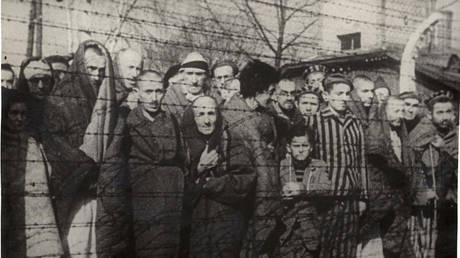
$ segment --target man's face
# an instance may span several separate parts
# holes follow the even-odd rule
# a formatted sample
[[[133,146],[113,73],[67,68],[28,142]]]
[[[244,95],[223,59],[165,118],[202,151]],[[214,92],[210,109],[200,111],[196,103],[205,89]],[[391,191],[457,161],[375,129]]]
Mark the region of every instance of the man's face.
[[[406,98],[405,100],[404,98],[405,106],[405,119],[407,120],[411,120],[415,119],[418,113],[419,107],[419,100],[418,100],[414,98]]]
[[[322,72],[313,72],[309,74],[308,73],[306,80],[306,84],[308,89],[311,90],[315,90],[319,89],[321,92],[324,91],[323,85],[322,83],[325,77],[325,74]]]
[[[220,90],[221,95],[224,100],[227,101],[235,94],[239,92],[240,90],[240,83],[238,79],[233,79],[233,80],[225,82],[223,86]]]
[[[10,107],[8,111],[7,118],[7,122],[6,124],[8,129],[16,133],[22,132],[24,129],[27,116],[27,108],[25,103],[21,103],[17,102],[19,103],[13,103]]]
[[[375,97],[376,97],[379,104],[380,104],[384,103],[389,96],[390,94],[389,90],[386,88],[378,88],[374,90]]]
[[[374,84],[372,81],[362,80],[358,80],[355,84],[356,89],[356,93],[360,100],[363,104],[366,107],[370,107],[372,103],[372,101],[374,97],[374,91],[373,93],[374,88]]]
[[[155,74],[149,73],[140,78],[137,84],[138,85],[139,97],[140,104],[147,112],[151,113],[155,113],[160,109],[161,105],[165,92],[165,91],[161,82],[161,78]]]
[[[292,156],[295,160],[302,161],[306,160],[309,156],[311,152],[311,147],[307,136],[294,136],[289,146],[289,148]]]
[[[394,100],[390,101],[387,103],[386,110],[387,118],[391,126],[396,127],[400,127],[402,120],[404,117],[404,105],[405,107],[404,101],[395,99],[397,100]]]
[[[301,114],[305,116],[308,116],[316,114],[319,108],[320,103],[318,96],[314,94],[304,94],[299,98],[298,102],[297,107]]]
[[[11,89],[13,88],[14,78],[14,73],[9,70],[3,70],[2,68],[1,73],[1,86],[5,88]]]
[[[277,101],[280,106],[281,107],[286,110],[290,110],[294,108],[295,100],[296,87],[294,82],[289,80],[281,80],[278,85],[276,93],[277,95]]]
[[[206,71],[202,69],[196,68],[184,68],[183,71],[183,82],[186,92],[193,95],[197,95],[202,93],[203,91],[204,84],[206,77]]]
[[[27,81],[29,88],[30,93],[34,96],[39,99],[45,99],[49,94],[52,88],[53,84],[52,78],[50,74],[36,74],[29,78]]]
[[[432,112],[432,122],[439,128],[443,129],[447,129],[452,128],[455,122],[455,116],[454,107],[452,103],[450,102],[439,102],[434,104]]]
[[[141,71],[142,67],[142,57],[136,52],[131,50],[127,50],[121,53],[119,57],[119,64],[120,75],[125,87],[131,89],[136,86],[136,81]]]
[[[350,93],[351,89],[349,85],[344,83],[338,83],[333,85],[329,92],[324,92],[324,96],[327,101],[329,106],[338,112],[342,112],[346,111],[347,107],[347,102],[350,101]]]
[[[202,97],[194,102],[194,107],[193,107],[195,123],[199,132],[204,135],[208,135],[212,134],[215,129],[217,118],[217,106],[215,102],[212,98],[206,97]]]
[[[255,99],[258,104],[258,106],[266,108],[269,106],[270,100],[272,95],[275,88],[274,85],[270,85],[270,87],[265,91],[264,92],[256,93]]]
[[[97,90],[98,90],[103,81],[103,80],[105,76],[106,60],[104,56],[103,55],[99,55],[93,48],[88,48],[85,52],[84,58],[86,70],[89,76],[90,84]]]
[[[216,68],[214,71],[214,79],[216,82],[218,88],[222,88],[228,81],[234,78],[233,72],[233,68],[230,66],[223,66]]]

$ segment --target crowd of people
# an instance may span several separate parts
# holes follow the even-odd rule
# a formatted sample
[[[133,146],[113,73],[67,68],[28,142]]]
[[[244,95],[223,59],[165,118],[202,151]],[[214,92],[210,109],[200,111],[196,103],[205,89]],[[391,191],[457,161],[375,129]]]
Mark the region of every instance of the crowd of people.
[[[122,49],[112,56],[100,42],[89,40],[80,44],[71,58],[59,56],[30,58],[22,62],[17,80],[11,65],[2,63],[2,136],[1,140],[2,222],[2,257],[314,257],[329,258],[372,257],[367,249],[381,249],[381,258],[456,257],[458,122],[453,92],[442,90],[423,97],[415,92],[393,93],[382,77],[373,79],[363,74],[348,75],[328,72],[327,66],[317,64],[306,68],[302,85],[268,64],[258,60],[252,60],[240,67],[230,60],[219,60],[212,65],[198,52],[189,53],[179,64],[174,65],[164,74],[145,68],[142,55],[132,48]]]

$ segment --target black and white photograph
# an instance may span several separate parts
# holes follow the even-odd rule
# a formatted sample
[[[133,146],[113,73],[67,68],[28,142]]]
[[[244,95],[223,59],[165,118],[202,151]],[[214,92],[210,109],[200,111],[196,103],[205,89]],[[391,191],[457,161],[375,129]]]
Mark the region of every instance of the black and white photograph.
[[[1,40],[1,209],[1,257],[10,258],[423,258],[457,258],[457,209],[460,78],[460,0],[1,0]]]

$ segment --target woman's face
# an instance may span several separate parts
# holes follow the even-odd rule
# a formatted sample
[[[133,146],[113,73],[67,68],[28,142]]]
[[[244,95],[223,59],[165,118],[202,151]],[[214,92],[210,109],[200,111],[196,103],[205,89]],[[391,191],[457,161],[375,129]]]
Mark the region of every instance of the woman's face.
[[[216,125],[217,117],[217,106],[215,102],[212,98],[206,97],[202,97],[194,102],[194,107],[193,107],[195,123],[196,123],[198,131],[204,135],[211,135],[215,129]]]

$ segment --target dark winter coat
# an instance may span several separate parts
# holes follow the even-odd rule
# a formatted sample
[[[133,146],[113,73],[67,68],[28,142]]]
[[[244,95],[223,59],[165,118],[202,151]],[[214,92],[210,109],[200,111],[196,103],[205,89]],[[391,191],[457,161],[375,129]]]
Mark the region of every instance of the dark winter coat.
[[[280,242],[281,247],[280,250],[282,257],[315,257],[319,252],[319,247],[322,215],[325,207],[333,201],[327,197],[330,195],[331,181],[328,176],[327,165],[324,161],[316,159],[311,159],[306,166],[303,172],[301,183],[306,187],[306,191],[300,195],[288,200],[283,201],[284,211],[282,221],[287,230],[281,235]],[[280,175],[282,185],[291,182],[299,182],[296,177],[291,157],[287,157],[280,162]]]
[[[251,219],[249,223],[249,227],[245,246],[242,251],[241,257],[255,257],[264,253],[273,253],[278,246],[277,237],[272,239],[270,235],[274,230],[281,213],[281,200],[279,174],[278,166],[273,157],[273,148],[269,148],[267,143],[263,139],[261,131],[259,127],[263,118],[259,112],[251,111],[243,99],[235,95],[224,105],[223,112],[224,119],[228,122],[229,130],[234,132],[241,137],[245,145],[250,151],[250,161],[256,169],[256,184],[254,192],[252,193],[253,199],[247,202],[248,215]],[[270,122],[267,126],[272,125]]]
[[[376,103],[372,103],[370,107],[368,112],[366,112],[366,110],[363,104],[355,94],[351,95],[353,96],[352,100],[348,103],[348,106],[351,111],[360,121],[364,129],[366,130],[369,126],[372,121],[377,121],[379,118],[379,109],[377,104]]]
[[[302,123],[306,123],[304,118],[296,108],[292,109],[292,114],[289,116],[283,112],[276,102],[273,102],[269,107],[268,114],[270,114],[273,118],[277,134],[276,142],[275,146],[278,157],[278,160],[283,159],[286,154],[286,148],[285,148],[287,141],[288,135],[293,127]]]
[[[26,257],[27,252],[26,245],[26,227],[32,225],[26,225],[25,216],[25,197],[27,193],[25,191],[25,183],[26,159],[29,141],[28,140],[31,135],[27,133],[13,134],[2,128],[1,165],[1,181],[2,191],[1,195],[2,201],[1,227],[2,237],[2,257]],[[56,196],[56,192],[59,192],[61,185],[52,184],[52,182],[48,181],[48,187],[54,211],[56,207],[54,201]],[[47,171],[49,174],[51,171]]]
[[[102,50],[106,58],[106,76],[105,80],[107,93],[105,101],[106,107],[111,107],[106,118],[112,122],[106,124],[106,131],[112,131],[116,124],[116,116],[114,83],[112,76],[113,72],[109,55],[104,46],[96,41],[89,40],[80,44],[66,78],[55,88],[48,100],[44,110],[44,120],[43,135],[44,139],[43,144],[49,160],[53,169],[52,181],[59,185],[63,185],[61,194],[59,193],[56,201],[59,220],[61,224],[64,235],[68,233],[70,224],[75,214],[82,205],[96,195],[95,186],[98,174],[98,167],[93,159],[85,154],[80,148],[84,141],[86,130],[91,121],[92,112],[97,101],[98,92],[90,85],[84,62],[84,53],[87,46],[94,45]],[[111,141],[113,134],[107,133],[102,136],[106,144]],[[100,162],[104,152],[100,152]]]
[[[253,190],[255,181],[255,170],[250,159],[250,153],[239,136],[226,129],[222,117],[219,112],[215,130],[209,138],[199,133],[194,118],[193,111],[190,107],[184,114],[184,136],[190,158],[188,166],[189,172],[186,181],[186,196],[195,194],[196,198],[186,198],[190,202],[183,204],[190,209],[191,221],[190,246],[190,257],[238,257],[241,249],[243,238],[246,234],[247,224],[247,219],[244,215],[244,205],[248,198],[248,194]],[[220,158],[217,166],[203,172],[203,175],[198,175],[197,167],[202,153],[208,145],[208,151],[216,150]]]
[[[391,128],[386,116],[385,112],[382,112],[382,121],[371,121],[367,134],[367,149],[366,154],[368,161],[369,189],[368,193],[369,199],[367,210],[361,223],[362,227],[361,234],[363,241],[365,241],[371,230],[376,227],[380,228],[383,244],[384,251],[401,254],[405,257],[411,257],[412,248],[409,245],[409,232],[408,223],[410,215],[410,206],[416,190],[415,185],[416,181],[414,169],[414,156],[409,144],[407,131],[404,123],[397,129],[397,133],[401,141],[401,162],[397,157],[392,147],[391,143],[390,132]]]
[[[132,253],[132,241],[130,192],[129,183],[129,174],[128,161],[131,144],[126,123],[128,115],[130,111],[128,107],[120,107],[117,125],[114,130],[113,135],[113,139],[107,150],[105,161],[101,165],[99,176],[97,180],[97,201],[96,224],[96,246],[99,257],[125,257]]]
[[[180,236],[180,230],[182,214],[182,204],[184,181],[183,166],[184,160],[177,121],[169,113],[161,111],[155,116],[153,122],[145,118],[141,111],[142,107],[138,106],[129,114],[127,124],[131,145],[129,153],[129,165],[132,213],[132,226],[135,257],[176,257],[178,253]]]

